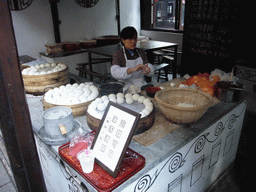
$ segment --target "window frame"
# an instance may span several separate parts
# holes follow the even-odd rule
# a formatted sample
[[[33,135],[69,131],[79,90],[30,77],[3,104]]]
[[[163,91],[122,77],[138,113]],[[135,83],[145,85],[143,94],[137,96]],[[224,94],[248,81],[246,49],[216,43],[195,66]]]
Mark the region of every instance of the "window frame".
[[[140,0],[141,21],[141,30],[154,31],[168,32],[177,33],[183,33],[184,27],[183,30],[178,29],[180,28],[180,21],[181,15],[180,17],[181,12],[181,8],[182,0],[176,0],[175,13],[175,29],[173,29],[157,28],[152,26],[153,20],[153,9],[152,11],[153,1],[155,0]]]

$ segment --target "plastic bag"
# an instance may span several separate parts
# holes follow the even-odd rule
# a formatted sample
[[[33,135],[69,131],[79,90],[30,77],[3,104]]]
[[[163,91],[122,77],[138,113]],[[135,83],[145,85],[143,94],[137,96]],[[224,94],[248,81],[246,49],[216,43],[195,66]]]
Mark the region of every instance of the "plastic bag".
[[[94,132],[92,132],[86,131],[88,132],[83,132],[77,135],[73,136],[70,142],[69,149],[69,155],[75,157],[81,151],[86,149],[90,149],[92,143],[94,138]]]

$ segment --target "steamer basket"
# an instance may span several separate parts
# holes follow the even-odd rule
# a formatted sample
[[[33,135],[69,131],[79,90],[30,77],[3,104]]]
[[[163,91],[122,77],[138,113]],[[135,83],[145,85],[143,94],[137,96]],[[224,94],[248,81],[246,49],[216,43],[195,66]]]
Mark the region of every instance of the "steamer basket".
[[[77,117],[85,115],[88,108],[88,107],[92,101],[87,102],[78,104],[70,105],[59,105],[53,104],[46,102],[44,98],[42,100],[44,110],[46,110],[53,107],[60,106],[70,107],[72,110],[74,118],[75,117]]]
[[[40,75],[22,75],[25,89],[26,93],[30,93],[38,95],[42,95],[44,94],[44,90],[48,87],[58,87],[62,85],[65,85],[69,83],[69,72],[68,67],[60,71],[48,74]]]
[[[153,111],[147,116],[140,119],[136,129],[134,133],[134,135],[140,134],[148,130],[153,126],[155,119],[155,109],[153,109]],[[87,122],[88,127],[92,130],[98,130],[99,126],[100,128],[101,119],[98,119],[94,117],[87,112],[86,114]]]
[[[161,90],[156,93],[155,98],[158,104],[160,109],[167,119],[168,119],[175,123],[182,124],[186,124],[194,122],[196,122],[200,117],[204,116],[203,115],[211,105],[213,101],[211,96],[201,91],[189,89],[187,88],[174,88],[172,89],[167,89]],[[188,107],[174,106],[180,103],[182,103],[191,104],[195,106],[193,107]]]

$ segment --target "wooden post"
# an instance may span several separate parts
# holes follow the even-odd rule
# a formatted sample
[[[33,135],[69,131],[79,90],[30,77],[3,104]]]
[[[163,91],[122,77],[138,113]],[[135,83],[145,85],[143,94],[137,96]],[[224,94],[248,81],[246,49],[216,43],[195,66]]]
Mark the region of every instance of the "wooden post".
[[[59,43],[61,42],[60,31],[59,27],[60,23],[58,12],[58,8],[57,3],[60,1],[58,0],[49,0],[51,8],[52,18],[54,30],[55,42],[55,43]]]
[[[0,125],[11,166],[18,191],[23,192],[46,191],[46,188],[35,143],[28,107],[25,96],[24,87],[21,74],[13,28],[10,11],[8,7],[8,1],[0,1],[0,76],[0,120],[1,124]]]

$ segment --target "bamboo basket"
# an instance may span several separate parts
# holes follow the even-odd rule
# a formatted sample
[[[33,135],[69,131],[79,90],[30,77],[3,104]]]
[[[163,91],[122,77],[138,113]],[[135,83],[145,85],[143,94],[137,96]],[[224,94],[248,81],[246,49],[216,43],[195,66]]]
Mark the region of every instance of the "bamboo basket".
[[[203,115],[212,104],[213,102],[212,97],[206,93],[202,92],[203,91],[194,90],[186,88],[174,88],[172,89],[167,89],[161,90],[156,93],[155,98],[161,111],[167,119],[168,119],[175,123],[182,124],[186,124],[196,122],[199,118],[203,116]],[[191,104],[195,106],[193,107],[188,107],[174,106],[180,103],[182,103]]]
[[[44,94],[44,90],[49,87],[58,87],[62,85],[65,85],[69,83],[69,72],[68,67],[60,71],[48,74],[38,75],[22,75],[25,89],[26,93],[30,93],[39,95],[43,95]]]
[[[44,98],[42,100],[44,110],[46,110],[53,107],[60,106],[70,107],[72,110],[74,118],[75,117],[83,116],[86,115],[86,110],[87,112],[88,107],[92,101],[90,101],[78,104],[70,105],[59,105],[53,104],[46,102]]]

